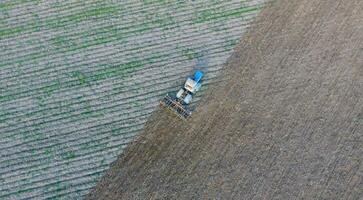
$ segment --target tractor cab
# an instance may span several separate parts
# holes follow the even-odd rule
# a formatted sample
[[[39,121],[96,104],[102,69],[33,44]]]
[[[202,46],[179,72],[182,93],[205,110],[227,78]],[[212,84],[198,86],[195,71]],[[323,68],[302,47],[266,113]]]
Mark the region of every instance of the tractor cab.
[[[188,91],[193,94],[198,91],[199,91],[199,90],[201,86],[201,80],[203,76],[203,73],[200,71],[196,71],[193,78],[188,77],[185,83],[184,88]]]

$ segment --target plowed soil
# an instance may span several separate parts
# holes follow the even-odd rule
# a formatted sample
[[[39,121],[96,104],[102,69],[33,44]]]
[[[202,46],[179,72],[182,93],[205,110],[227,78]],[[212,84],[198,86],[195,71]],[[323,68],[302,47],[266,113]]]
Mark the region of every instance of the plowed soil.
[[[224,71],[220,78],[221,82],[211,87],[200,102],[191,119],[185,122],[163,109],[159,109],[152,115],[140,137],[123,153],[89,195],[87,199],[361,199],[363,195],[363,66],[363,0],[278,0],[262,11],[253,27],[242,39],[227,63]]]

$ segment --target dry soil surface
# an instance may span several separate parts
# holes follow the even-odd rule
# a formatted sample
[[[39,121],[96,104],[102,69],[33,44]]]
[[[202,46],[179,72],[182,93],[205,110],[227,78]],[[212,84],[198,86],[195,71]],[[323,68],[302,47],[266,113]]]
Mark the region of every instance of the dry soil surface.
[[[255,24],[243,38],[226,65],[226,69],[220,77],[223,81],[208,89],[208,93],[201,101],[192,118],[185,122],[163,109],[157,110],[150,119],[141,135],[111,167],[96,188],[88,195],[87,199],[361,199],[363,195],[363,169],[362,165],[363,141],[363,0],[277,0],[269,7],[263,10]]]

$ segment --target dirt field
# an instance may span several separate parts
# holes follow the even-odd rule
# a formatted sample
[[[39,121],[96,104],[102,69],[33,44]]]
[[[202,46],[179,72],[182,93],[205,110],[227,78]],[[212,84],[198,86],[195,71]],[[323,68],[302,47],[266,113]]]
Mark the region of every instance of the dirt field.
[[[149,120],[143,133],[112,166],[94,190],[88,195],[88,199],[346,199],[362,199],[363,193],[363,66],[363,0],[277,0],[273,5],[262,11],[256,23],[243,38],[227,64],[226,69],[220,79],[226,81],[211,87],[201,101],[197,110],[190,121],[184,122],[162,109],[157,110]]]

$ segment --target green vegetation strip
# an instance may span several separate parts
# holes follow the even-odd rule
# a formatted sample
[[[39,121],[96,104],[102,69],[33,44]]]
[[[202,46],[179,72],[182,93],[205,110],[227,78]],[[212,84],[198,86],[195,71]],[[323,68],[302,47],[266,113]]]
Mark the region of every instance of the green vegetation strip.
[[[136,71],[141,67],[147,64],[149,65],[158,62],[160,63],[169,59],[177,58],[179,54],[178,52],[184,52],[183,54],[187,56],[189,60],[197,57],[183,50],[177,50],[179,51],[168,52],[168,54],[156,55],[150,58],[145,58],[142,60],[137,60],[127,63],[119,65],[111,66],[105,69],[101,69],[95,72],[91,72],[95,74],[93,75],[88,73],[86,77],[83,73],[81,76],[80,72],[73,72],[72,76],[76,78],[75,81],[73,78],[69,83],[65,82],[62,82],[63,87],[68,87],[66,88],[82,85],[82,82],[86,81],[86,79],[89,79],[88,83],[92,81],[98,81],[103,80],[107,78],[111,78],[118,75],[122,77],[126,77],[129,74]],[[52,82],[48,85],[45,83],[41,83],[43,84],[41,88],[35,88],[31,90],[27,89],[26,91],[16,90],[16,89],[10,92],[15,92],[17,93],[6,94],[6,93],[0,96],[0,102],[4,102],[30,95],[32,91],[36,91],[43,90],[47,93],[57,90],[61,89],[61,85],[60,81],[56,81]],[[231,49],[233,47],[228,44]],[[211,51],[214,49],[210,49],[207,51]],[[138,48],[134,50],[140,50]]]
[[[109,37],[112,39],[105,40],[104,43],[108,42],[117,41],[123,41],[127,38],[134,36],[138,33],[142,33],[149,30],[159,27],[157,21],[162,20],[163,21],[170,18],[170,16],[165,16],[160,19],[149,20],[145,22],[137,23],[131,22],[130,25],[123,27],[118,27],[116,23],[109,26],[101,27],[97,29],[92,29],[92,34],[88,34],[87,37],[95,35],[101,35],[105,33],[110,32],[115,33]],[[63,53],[77,50],[101,44],[97,42],[93,45],[89,44],[84,44],[80,45],[82,46],[76,48],[69,45],[67,50],[67,45],[63,50],[56,53]],[[41,55],[34,53],[29,55],[24,59],[18,61],[20,62],[25,62],[30,59],[34,60],[35,59],[44,57],[49,56],[49,52],[42,52],[45,54]],[[178,24],[175,24],[175,22],[171,22],[163,25],[168,27],[172,29],[178,27],[181,23],[188,22],[184,25],[192,25],[192,21],[184,20],[182,21],[178,21]],[[70,38],[74,36],[78,36],[72,40],[74,40],[82,38],[86,32],[82,32],[78,33],[67,33],[59,38]],[[53,42],[51,43],[57,46],[61,46],[60,44],[67,40],[57,39],[52,38]],[[10,63],[2,62],[0,66],[1,67],[5,66]],[[175,17],[183,17],[189,15],[184,13],[181,15]],[[250,8],[252,9],[259,8],[255,5]],[[236,10],[232,10],[228,12],[233,12]],[[208,9],[206,9],[205,12],[208,12]],[[115,39],[114,36],[118,36]]]

